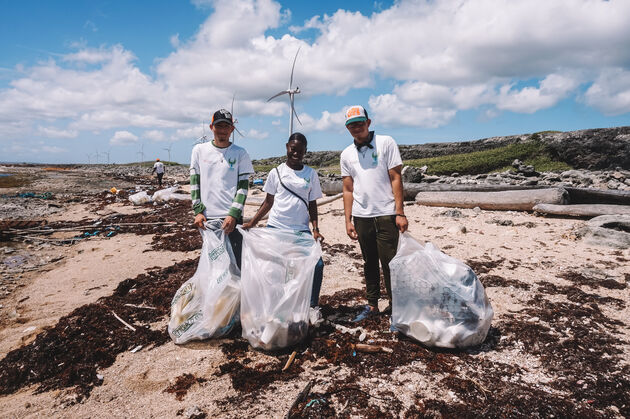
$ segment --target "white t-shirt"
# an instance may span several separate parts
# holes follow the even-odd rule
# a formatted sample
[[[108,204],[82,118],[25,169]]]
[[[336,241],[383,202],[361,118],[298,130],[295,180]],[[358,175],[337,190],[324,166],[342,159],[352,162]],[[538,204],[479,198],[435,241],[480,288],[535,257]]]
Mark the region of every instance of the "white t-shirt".
[[[212,142],[207,142],[196,145],[193,149],[191,157],[191,169],[200,175],[200,195],[201,201],[205,207],[204,216],[209,219],[226,217],[236,194],[239,176],[254,173],[253,167],[249,156],[245,149],[233,144],[225,148],[216,147]]]
[[[379,135],[374,135],[371,143],[373,148],[363,146],[359,151],[354,143],[342,151],[340,159],[341,176],[351,176],[353,180],[353,196],[352,215],[359,217],[373,217],[396,214],[394,196],[388,170],[402,164],[399,149],[393,138],[389,136]]]
[[[280,183],[278,179],[278,171],[280,174],[282,183],[289,189],[304,199],[307,203],[322,197],[321,188],[317,172],[305,164],[302,170],[297,171],[292,169],[283,162],[277,169],[273,169],[269,172],[263,191],[274,196],[274,203],[269,214],[268,225],[279,228],[295,230],[308,230],[310,218],[307,207],[304,202],[294,195],[286,190]]]
[[[164,173],[164,164],[161,162],[157,162],[154,164],[154,168],[157,174]]]

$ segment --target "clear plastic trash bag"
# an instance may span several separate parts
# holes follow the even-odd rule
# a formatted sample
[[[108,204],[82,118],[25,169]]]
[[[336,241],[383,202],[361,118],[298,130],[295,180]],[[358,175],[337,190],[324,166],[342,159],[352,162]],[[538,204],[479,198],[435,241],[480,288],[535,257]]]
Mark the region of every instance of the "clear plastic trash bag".
[[[267,228],[253,228],[248,231],[242,230],[243,238],[241,292],[241,322],[243,335],[253,347],[268,350],[281,349],[298,343],[307,335],[310,309],[310,302],[315,266],[321,256],[321,246],[310,234],[286,230]]]
[[[197,269],[194,275],[180,287],[173,298],[171,305],[171,315],[168,327],[169,334],[176,344],[180,344],[193,340],[200,340],[213,337],[220,337],[230,332],[239,319],[240,293],[241,289],[240,274],[229,239],[221,227],[221,221],[214,220],[206,223],[206,230],[199,230],[203,239],[203,244]]]
[[[484,341],[490,327],[493,315],[493,311],[482,284],[470,267],[462,262],[443,253],[432,244],[427,242],[423,247],[408,232],[400,235],[397,253],[390,263],[392,290],[392,313],[391,322],[394,329],[411,337],[428,346],[451,348],[460,348],[477,345]]]
[[[175,186],[168,188],[162,189],[157,191],[152,195],[151,200],[155,202],[164,202],[172,200],[186,200],[191,199],[189,194],[176,193],[180,186]]]
[[[129,196],[129,200],[135,205],[141,205],[145,203],[151,202],[151,198],[147,193],[146,191],[141,191]]]

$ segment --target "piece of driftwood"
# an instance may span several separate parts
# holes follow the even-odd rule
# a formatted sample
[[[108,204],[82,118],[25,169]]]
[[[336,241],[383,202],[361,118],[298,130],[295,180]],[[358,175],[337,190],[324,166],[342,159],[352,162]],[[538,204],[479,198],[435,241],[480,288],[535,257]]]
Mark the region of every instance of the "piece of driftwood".
[[[286,415],[285,414],[285,419],[287,419],[291,418],[291,413],[294,408],[302,401],[307,397],[315,381],[311,380],[305,385],[305,386],[298,394],[296,398],[295,398]]]
[[[566,189],[569,194],[571,204],[602,204],[625,205],[630,205],[630,191],[611,190],[607,190],[591,188],[580,188],[566,187]]]
[[[120,321],[123,325],[132,331],[136,332],[136,328],[135,328],[121,318],[113,311],[111,311],[111,312],[116,319]]]
[[[563,205],[568,203],[568,193],[562,188],[550,188],[548,189],[518,190],[514,191],[488,192],[419,192],[415,199],[416,203],[420,205],[465,208],[472,208],[477,207],[487,210],[503,210],[532,211],[533,207],[538,204],[543,203]]]
[[[630,206],[626,205],[593,204],[560,205],[548,204],[538,204],[533,207],[534,211],[544,214],[572,216],[579,217],[594,217],[602,215],[609,215],[626,214],[630,215]]]
[[[297,354],[297,351],[293,351],[290,356],[285,365],[282,369],[282,372],[286,371],[291,365],[293,362]]]
[[[382,352],[391,353],[393,349],[383,346],[377,345],[361,344],[359,343],[354,345],[355,350],[360,352],[371,353],[375,353]]]

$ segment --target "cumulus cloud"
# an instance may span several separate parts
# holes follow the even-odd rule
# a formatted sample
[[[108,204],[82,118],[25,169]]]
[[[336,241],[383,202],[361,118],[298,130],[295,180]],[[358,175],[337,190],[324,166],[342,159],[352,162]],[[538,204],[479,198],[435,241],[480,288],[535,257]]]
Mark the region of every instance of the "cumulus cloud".
[[[130,132],[126,131],[116,131],[113,137],[109,140],[110,145],[126,145],[133,144],[138,142],[138,137]]]
[[[589,105],[599,109],[607,115],[619,115],[625,113],[630,112],[630,70],[621,68],[616,68],[603,71],[585,93],[584,98],[584,102]]]
[[[611,116],[630,112],[630,49],[627,44],[630,37],[630,2],[623,0],[439,0],[433,1],[401,0],[368,16],[342,8],[331,15],[308,17],[304,23],[292,22],[291,32],[277,37],[268,34],[288,21],[291,12],[272,0],[193,0],[195,5],[210,14],[190,39],[180,40],[177,34],[170,38],[174,51],[166,57],[158,57],[150,75],[139,70],[135,54],[123,45],[106,45],[95,48],[78,43],[74,52],[36,64],[11,70],[8,86],[0,89],[0,138],[34,135],[63,137],[87,132],[145,130],[153,141],[197,138],[202,135],[196,125],[209,119],[212,110],[229,107],[236,91],[238,117],[271,116],[284,125],[288,112],[286,100],[265,101],[270,95],[287,87],[293,58],[300,47],[294,81],[304,91],[296,100],[307,101],[313,96],[342,95],[354,89],[375,88],[368,102],[374,117],[384,124],[434,128],[449,123],[460,110],[477,109],[489,117],[503,111],[531,113],[552,107],[570,96]],[[339,110],[323,108],[319,117],[300,114],[304,126],[314,130],[336,130],[343,122]],[[298,38],[303,30],[316,31],[312,42]],[[70,121],[65,130],[49,128],[58,120]],[[113,137],[112,143],[130,141]]]
[[[256,129],[250,129],[243,133],[244,137],[253,139],[260,140],[267,138],[270,134],[267,132],[260,131]]]
[[[55,127],[48,127],[38,126],[38,133],[45,137],[50,138],[76,138],[78,135],[78,131],[74,130],[69,130],[59,129]]]
[[[150,130],[143,133],[143,137],[153,141],[160,142],[166,141],[167,139],[166,135],[163,131],[157,130]]]

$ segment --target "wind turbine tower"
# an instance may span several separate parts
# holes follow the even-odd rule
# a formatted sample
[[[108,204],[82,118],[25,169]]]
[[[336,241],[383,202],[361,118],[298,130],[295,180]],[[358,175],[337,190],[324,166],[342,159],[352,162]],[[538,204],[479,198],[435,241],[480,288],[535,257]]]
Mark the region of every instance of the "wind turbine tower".
[[[289,94],[290,106],[289,136],[293,133],[293,119],[295,115],[295,117],[302,126],[302,124],[298,117],[294,107],[294,98],[295,94],[299,94],[301,92],[297,85],[294,89],[292,85],[293,81],[294,71],[296,61],[300,48],[298,48],[293,63],[290,78],[289,86],[287,90],[282,91],[271,97],[266,101],[268,102],[277,97],[285,94]]]

